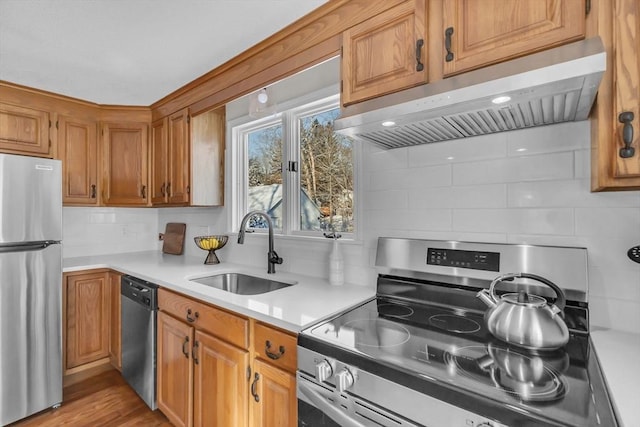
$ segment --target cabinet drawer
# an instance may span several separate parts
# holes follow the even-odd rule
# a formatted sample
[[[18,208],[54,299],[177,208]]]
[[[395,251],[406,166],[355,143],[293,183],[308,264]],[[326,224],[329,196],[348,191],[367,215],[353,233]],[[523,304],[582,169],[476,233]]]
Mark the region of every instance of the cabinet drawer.
[[[164,311],[192,325],[197,329],[203,330],[238,347],[244,348],[248,348],[248,319],[237,316],[228,312],[161,288],[158,293],[158,301],[159,309]]]
[[[257,322],[255,324],[253,340],[253,346],[256,353],[256,356],[272,364],[290,372],[295,372],[297,365],[297,337]]]

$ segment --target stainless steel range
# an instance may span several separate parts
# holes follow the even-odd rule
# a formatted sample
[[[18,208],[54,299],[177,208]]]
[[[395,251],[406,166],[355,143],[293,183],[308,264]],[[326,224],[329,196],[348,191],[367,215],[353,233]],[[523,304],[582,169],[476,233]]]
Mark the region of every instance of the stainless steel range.
[[[298,338],[298,400],[299,426],[430,426],[492,427],[505,426],[618,426],[589,336],[587,288],[587,253],[581,248],[379,238],[375,265],[379,268],[376,297],[362,305],[303,330]],[[513,337],[495,336],[489,331],[485,317],[487,308],[478,290],[487,289],[497,277],[509,273],[527,273],[518,278],[496,283],[494,293],[520,307],[531,309],[551,307],[558,297],[555,291],[530,277],[542,278],[557,285],[566,298],[564,310],[556,310],[569,331],[568,341],[558,348],[525,348]],[[544,326],[528,322],[526,334],[545,339]],[[524,322],[522,311],[501,320],[504,326]]]

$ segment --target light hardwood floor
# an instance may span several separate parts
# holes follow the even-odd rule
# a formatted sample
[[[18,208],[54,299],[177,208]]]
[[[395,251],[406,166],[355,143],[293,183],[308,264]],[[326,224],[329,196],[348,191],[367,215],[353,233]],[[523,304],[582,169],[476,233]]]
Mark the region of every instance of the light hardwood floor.
[[[117,370],[111,370],[64,388],[63,403],[61,408],[48,410],[11,425],[11,427],[30,427],[34,426],[43,427],[65,426],[82,427],[86,426],[99,427],[131,426],[160,427],[170,427],[171,425],[165,416],[158,411],[151,411],[146,405],[127,384]]]

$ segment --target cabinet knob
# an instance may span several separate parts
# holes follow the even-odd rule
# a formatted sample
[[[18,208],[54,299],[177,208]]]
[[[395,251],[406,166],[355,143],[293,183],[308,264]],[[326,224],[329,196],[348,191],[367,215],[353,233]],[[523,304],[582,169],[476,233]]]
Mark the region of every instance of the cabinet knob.
[[[620,113],[618,118],[619,122],[623,124],[622,135],[622,139],[625,146],[619,150],[619,154],[621,158],[628,158],[633,157],[635,153],[635,149],[631,145],[633,141],[634,132],[632,122],[634,119],[634,113],[629,111]]]

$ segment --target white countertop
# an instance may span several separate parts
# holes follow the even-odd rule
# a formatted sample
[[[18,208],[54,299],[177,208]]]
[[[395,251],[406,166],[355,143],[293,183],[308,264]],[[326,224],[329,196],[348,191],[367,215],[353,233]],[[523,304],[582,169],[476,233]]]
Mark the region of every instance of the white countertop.
[[[226,262],[216,265],[204,265],[201,258],[163,254],[158,251],[150,251],[109,255],[69,258],[63,259],[63,271],[68,272],[100,268],[110,268],[148,281],[210,303],[268,323],[296,333],[305,327],[323,318],[340,312],[375,296],[375,287],[368,287],[352,285],[331,286],[327,280],[283,272],[268,275],[265,268],[259,269]],[[188,281],[190,279],[228,272],[242,273],[289,283],[298,282],[293,286],[258,295],[238,295],[194,282]]]
[[[639,362],[640,348],[640,334],[611,330],[591,330],[590,335],[614,405],[617,414],[622,427],[635,427],[640,426],[640,366]]]

